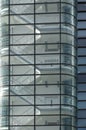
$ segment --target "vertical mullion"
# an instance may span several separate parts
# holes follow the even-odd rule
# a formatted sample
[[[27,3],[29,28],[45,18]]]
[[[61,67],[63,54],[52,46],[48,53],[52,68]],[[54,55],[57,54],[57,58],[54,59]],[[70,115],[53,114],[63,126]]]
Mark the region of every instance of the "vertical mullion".
[[[8,130],[10,130],[10,0],[9,0],[8,9],[8,27],[9,33],[8,37],[9,41],[8,48],[8,64],[9,68],[8,77],[9,82],[8,80]]]
[[[61,130],[61,0],[60,1],[60,15],[59,13],[60,17],[59,15],[60,21],[60,130]]]
[[[35,41],[35,0],[34,1],[34,6],[33,4],[34,8],[34,130],[36,130],[36,54]]]

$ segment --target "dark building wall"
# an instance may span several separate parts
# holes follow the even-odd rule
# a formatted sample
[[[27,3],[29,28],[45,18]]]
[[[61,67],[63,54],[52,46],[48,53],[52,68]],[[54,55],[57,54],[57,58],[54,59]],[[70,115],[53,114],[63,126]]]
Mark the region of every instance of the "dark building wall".
[[[86,0],[78,0],[78,130],[86,130]]]

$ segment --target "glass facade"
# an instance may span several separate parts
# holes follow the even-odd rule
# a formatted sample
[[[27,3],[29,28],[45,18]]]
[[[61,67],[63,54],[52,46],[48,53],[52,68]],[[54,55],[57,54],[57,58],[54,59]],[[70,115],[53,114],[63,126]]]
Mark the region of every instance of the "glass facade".
[[[76,69],[77,71],[76,64],[77,66],[76,59],[77,61],[76,54],[76,43],[77,39],[76,26],[76,4],[77,4],[75,0],[14,0],[16,1],[10,0],[1,0],[1,34],[0,42],[1,40],[0,51],[1,60],[0,89],[0,110],[1,108],[0,115],[1,116],[0,121],[1,129],[8,130],[52,130],[52,129],[57,130],[76,130],[76,109],[77,109],[76,105],[77,101],[76,94]]]

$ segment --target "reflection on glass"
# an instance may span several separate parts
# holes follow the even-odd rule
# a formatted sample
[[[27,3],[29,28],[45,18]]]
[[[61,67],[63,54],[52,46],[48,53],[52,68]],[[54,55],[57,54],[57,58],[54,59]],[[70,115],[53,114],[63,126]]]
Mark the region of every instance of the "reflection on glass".
[[[59,116],[36,116],[36,120],[36,125],[48,125],[46,126],[52,125],[50,126],[54,125],[55,126],[60,125],[60,121]],[[39,117],[39,120],[37,120],[38,119]]]
[[[66,0],[62,1],[58,0],[35,0],[35,2],[32,0],[20,0],[10,1],[10,9],[8,9],[8,2],[5,0],[2,3],[1,13],[2,17],[1,30],[1,68],[0,81],[1,79],[0,86],[2,87],[2,91],[0,88],[1,95],[0,106],[1,113],[0,111],[1,117],[0,122],[5,130],[11,129],[9,130],[32,130],[35,128],[38,130],[53,130],[51,129],[58,130],[74,130],[71,128],[76,126],[76,123],[74,124],[75,119],[72,117],[76,115],[76,108],[75,110],[76,102],[76,81],[75,77],[76,69],[75,67],[76,63],[76,59],[75,54],[76,56],[75,45],[76,41],[74,35],[76,34],[75,25],[75,14],[74,0],[69,0],[71,1]],[[9,16],[8,11],[10,14]]]

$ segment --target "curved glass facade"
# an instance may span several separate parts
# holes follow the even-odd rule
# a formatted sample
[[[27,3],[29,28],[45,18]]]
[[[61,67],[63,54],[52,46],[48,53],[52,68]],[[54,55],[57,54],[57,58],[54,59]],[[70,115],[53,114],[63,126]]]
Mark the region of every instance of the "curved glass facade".
[[[0,76],[1,82],[1,96],[0,103],[1,115],[0,124],[3,129],[8,130],[8,129],[13,130],[49,130],[76,130],[76,4],[75,0],[20,0],[14,0],[16,1],[10,0],[8,3],[6,0],[2,0],[1,7],[1,53],[1,72]]]

